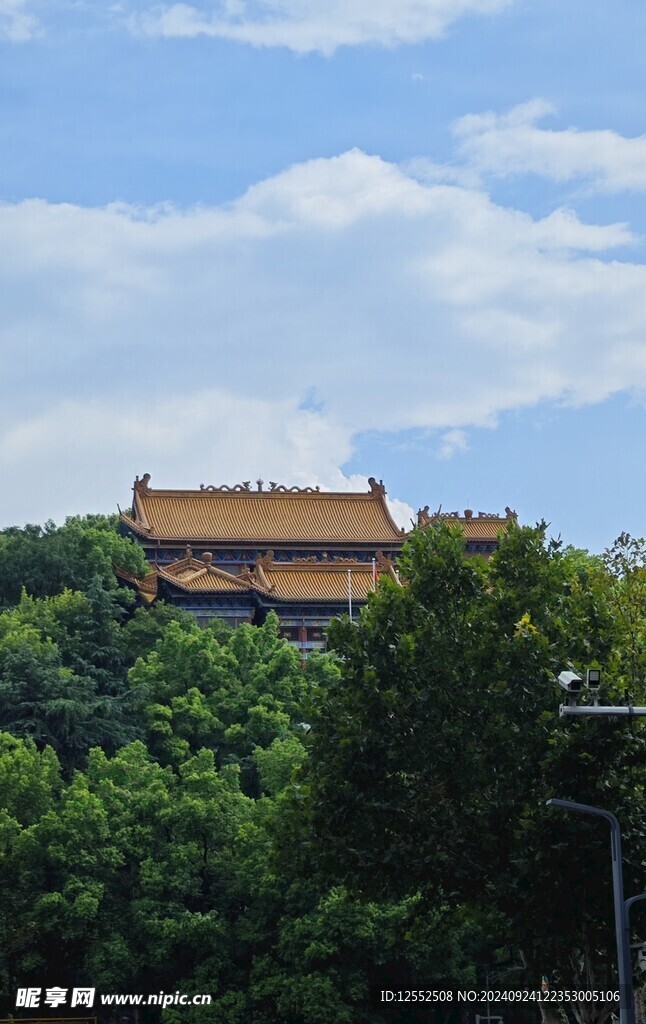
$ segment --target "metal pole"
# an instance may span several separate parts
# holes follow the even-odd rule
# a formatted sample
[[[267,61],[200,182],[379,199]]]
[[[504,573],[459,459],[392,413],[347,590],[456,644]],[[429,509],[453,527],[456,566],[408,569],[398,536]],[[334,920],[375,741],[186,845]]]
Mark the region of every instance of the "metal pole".
[[[612,812],[592,806],[554,798],[547,801],[547,806],[553,806],[580,813],[601,817],[610,823],[611,831],[611,840],[615,925],[616,935],[620,1001],[620,1024],[635,1024],[630,941],[626,941],[627,931],[627,910],[624,901],[621,841],[621,831],[618,819]]]
[[[646,707],[640,706],[613,706],[591,705],[574,706],[570,705],[560,705],[559,713],[561,717],[621,717],[625,716],[629,718],[646,716]]]

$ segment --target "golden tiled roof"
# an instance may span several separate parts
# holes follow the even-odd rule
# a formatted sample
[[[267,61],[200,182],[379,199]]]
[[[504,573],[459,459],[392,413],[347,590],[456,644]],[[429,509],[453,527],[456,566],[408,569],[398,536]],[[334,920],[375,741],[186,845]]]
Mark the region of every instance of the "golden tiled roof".
[[[157,597],[158,581],[158,572],[154,570],[148,573],[143,577],[138,577],[113,564],[113,569],[117,577],[134,586],[137,590],[144,601],[150,604]]]
[[[210,564],[210,560],[202,561],[189,557],[164,568],[159,567],[158,572],[160,578],[177,586],[181,589],[188,591],[216,593],[225,592],[247,592],[254,589],[261,589],[250,577],[248,573],[241,577],[235,576]]]
[[[266,586],[261,585],[256,577],[248,573],[240,578],[205,570],[193,573],[190,577],[183,573],[178,575],[168,570],[160,570],[159,577],[185,590],[206,593],[216,593],[226,591],[258,591],[266,596],[281,600],[348,602],[348,565],[286,565],[265,570]],[[372,568],[357,562],[351,570],[352,598],[356,601],[365,601],[368,593],[373,589]]]
[[[284,600],[339,602],[347,604],[349,595],[348,588],[348,566],[342,567],[289,566],[275,568],[265,572],[271,587],[271,596]],[[351,569],[351,592],[353,601],[366,601],[368,595],[373,589],[372,567],[361,564]]]
[[[472,510],[466,510],[462,516],[459,512],[451,513],[438,512],[429,514],[429,507],[418,510],[418,526],[422,528],[441,522],[451,526],[460,526],[467,540],[478,541],[495,541],[501,531],[506,530],[511,523],[517,523],[516,513],[509,508],[505,509],[505,516],[479,512],[475,515]]]
[[[198,573],[191,577],[181,578],[174,577],[160,570],[160,578],[164,579],[187,591],[216,593],[223,592],[247,592],[253,588],[248,584],[241,581],[239,582],[232,577],[216,576],[211,573]]]
[[[321,545],[366,543],[386,546],[403,540],[404,534],[392,520],[387,507],[383,485],[370,478],[371,491],[364,493],[324,492],[308,488],[287,490],[272,483],[273,490],[251,490],[248,484],[231,488],[205,488],[194,491],[154,490],[149,487],[149,477],[147,473],[142,480],[135,481],[133,518],[122,513],[122,520],[141,536],[151,540],[213,542],[251,542],[266,545],[294,542]]]
[[[466,519],[460,518],[443,520],[450,525],[455,525],[460,526],[468,540],[496,540],[499,533],[507,528],[508,522],[504,520],[496,519]]]
[[[145,577],[140,579],[118,570],[120,576],[137,587],[142,598],[151,592],[153,582],[156,595],[158,581],[162,580],[184,591],[215,594],[237,592],[244,593],[254,591],[279,601],[314,601],[346,604],[348,600],[348,569],[350,572],[352,601],[364,603],[373,588],[372,564],[341,559],[329,562],[311,562],[306,560],[287,563],[274,562],[270,554],[257,560],[255,569],[235,576],[212,565],[208,553],[205,561],[190,556],[163,568],[159,566]],[[378,562],[380,574],[396,578],[392,563],[380,555]]]

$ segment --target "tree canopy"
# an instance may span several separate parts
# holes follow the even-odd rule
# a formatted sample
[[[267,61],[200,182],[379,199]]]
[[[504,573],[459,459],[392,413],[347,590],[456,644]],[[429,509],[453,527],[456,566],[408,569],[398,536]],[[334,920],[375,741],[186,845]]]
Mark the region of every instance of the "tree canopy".
[[[569,988],[584,985],[592,978],[611,986],[614,942],[607,832],[595,821],[563,819],[544,805],[554,795],[615,810],[626,834],[628,892],[641,891],[646,847],[643,800],[646,771],[645,727],[608,720],[559,721],[556,674],[570,663],[580,671],[593,664],[604,665],[605,691],[613,700],[644,699],[643,655],[644,601],[644,547],[624,536],[602,561],[584,560],[546,540],[544,523],[534,528],[510,528],[487,566],[464,558],[464,537],[444,525],[413,535],[399,564],[408,584],[402,588],[385,581],[359,622],[334,622],[329,635],[342,665],[341,679],[315,694],[312,709],[312,745],[301,783],[307,809],[311,855],[322,869],[362,893],[406,892],[416,885],[438,902],[472,906],[505,922],[500,938],[522,951],[530,982],[549,972]]]
[[[545,526],[508,529],[489,563],[465,556],[463,535],[445,526],[412,533],[399,563],[403,586],[384,578],[359,618],[332,623],[329,654],[313,655],[303,671],[297,651],[279,636],[276,617],[233,631],[218,621],[206,628],[163,602],[142,608],[114,582],[112,561],[142,572],[140,549],[118,536],[113,519],[89,517],[0,535],[0,985],[4,1009],[11,1013],[17,986],[90,985],[103,992],[207,992],[212,1005],[166,1009],[163,1024],[355,1024],[457,1024],[456,1007],[381,1003],[380,990],[473,988],[505,970],[510,986],[536,988],[545,973],[557,987],[612,988],[615,981],[608,834],[603,823],[559,814],[544,805],[553,795],[614,809],[624,827],[627,894],[644,889],[646,756],[643,722],[559,720],[556,676],[564,666],[602,668],[605,700],[646,702],[646,577],[644,544],[625,535],[598,558],[547,539]],[[583,1003],[573,1006],[579,1024],[604,1024],[613,1007]],[[138,1024],[158,1024],[159,1009],[142,1008]],[[514,1019],[531,1021],[538,1012],[520,1006]]]

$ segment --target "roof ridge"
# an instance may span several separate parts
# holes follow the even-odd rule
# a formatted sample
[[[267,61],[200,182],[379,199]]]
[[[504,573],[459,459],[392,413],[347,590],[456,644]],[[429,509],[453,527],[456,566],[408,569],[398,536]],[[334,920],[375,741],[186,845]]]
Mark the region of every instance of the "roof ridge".
[[[358,571],[372,572],[372,567],[371,563],[361,562],[335,562],[331,560],[330,561],[302,562],[275,562],[265,571],[269,573],[279,571],[298,572],[317,571],[333,571],[337,572]]]
[[[302,500],[340,498],[355,500],[371,501],[380,496],[375,491],[338,491],[308,490],[302,489],[297,492],[288,490],[278,491],[250,491],[194,489],[168,489],[149,489],[145,494],[145,501],[159,497],[191,497],[209,499],[219,498],[224,499],[263,500],[279,497],[283,499]]]
[[[171,490],[151,490],[148,473],[143,478],[135,481],[133,519],[122,514],[122,521],[139,536],[152,540],[176,540],[190,544],[206,542],[216,544],[226,541],[254,541],[260,546],[274,547],[278,544],[307,542],[325,546],[353,543],[383,546],[403,541],[404,533],[394,522],[387,506],[383,482],[369,477],[369,491],[323,491],[312,488],[288,489],[282,485],[272,485],[273,489],[252,491],[244,485],[236,485],[235,489]]]

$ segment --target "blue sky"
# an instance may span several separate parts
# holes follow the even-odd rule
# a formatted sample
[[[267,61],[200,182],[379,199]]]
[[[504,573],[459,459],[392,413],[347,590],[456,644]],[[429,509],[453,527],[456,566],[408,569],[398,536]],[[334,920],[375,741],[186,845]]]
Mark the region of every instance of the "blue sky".
[[[135,473],[151,472],[153,486],[193,486],[257,478],[363,490],[367,475],[383,477],[402,523],[421,505],[501,511],[510,504],[525,522],[546,518],[565,541],[600,551],[623,529],[643,536],[646,363],[646,124],[641,46],[646,30],[646,10],[629,0],[610,5],[542,0],[196,0],[192,3],[0,0],[0,287],[4,295],[0,317],[0,522],[4,525],[126,505]]]

